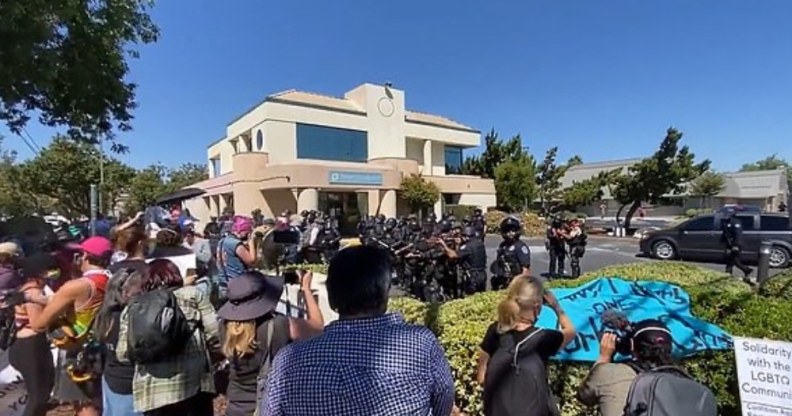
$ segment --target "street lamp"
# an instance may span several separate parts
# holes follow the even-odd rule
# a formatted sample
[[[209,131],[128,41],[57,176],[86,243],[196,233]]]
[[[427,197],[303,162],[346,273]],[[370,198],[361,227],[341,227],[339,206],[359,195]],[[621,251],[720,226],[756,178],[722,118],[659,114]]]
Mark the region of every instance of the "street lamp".
[[[99,153],[99,172],[100,176],[99,180],[98,199],[98,209],[100,212],[103,211],[103,196],[104,188],[103,190],[104,178],[104,159],[103,146],[100,138],[98,145]]]

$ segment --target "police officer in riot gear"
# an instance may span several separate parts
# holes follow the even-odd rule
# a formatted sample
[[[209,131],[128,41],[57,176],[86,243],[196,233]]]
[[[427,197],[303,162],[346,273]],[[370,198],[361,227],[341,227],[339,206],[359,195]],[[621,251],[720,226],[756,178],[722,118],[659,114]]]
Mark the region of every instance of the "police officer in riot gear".
[[[486,221],[480,208],[475,208],[473,216],[471,219],[471,223],[476,232],[478,236],[483,242],[486,234]]]
[[[744,273],[746,280],[752,272],[751,268],[743,264],[741,258],[742,230],[742,225],[739,219],[735,217],[735,212],[729,209],[725,214],[722,220],[722,240],[725,244],[725,253],[726,273],[732,274],[735,265]]]
[[[580,260],[585,253],[585,249],[587,241],[587,236],[583,229],[581,220],[577,218],[570,220],[568,228],[565,231],[563,235],[569,247],[569,251],[571,271],[571,278],[578,278],[581,274]]]
[[[549,265],[548,276],[551,278],[560,276],[564,276],[565,272],[566,246],[566,240],[564,234],[564,222],[560,215],[555,215],[548,226],[546,234],[546,248],[549,254]]]
[[[519,239],[522,229],[522,225],[517,218],[511,216],[504,219],[500,224],[500,229],[503,240],[500,244],[497,250],[497,258],[491,265],[490,269],[493,275],[491,279],[491,284],[492,290],[499,290],[507,287],[514,277],[521,275],[530,275],[531,255],[529,247]]]
[[[448,257],[458,261],[459,271],[463,277],[462,282],[464,294],[469,295],[486,290],[486,273],[487,257],[485,244],[478,238],[476,230],[469,225],[462,230],[462,237],[460,246],[456,250],[451,248],[443,241],[441,244]]]

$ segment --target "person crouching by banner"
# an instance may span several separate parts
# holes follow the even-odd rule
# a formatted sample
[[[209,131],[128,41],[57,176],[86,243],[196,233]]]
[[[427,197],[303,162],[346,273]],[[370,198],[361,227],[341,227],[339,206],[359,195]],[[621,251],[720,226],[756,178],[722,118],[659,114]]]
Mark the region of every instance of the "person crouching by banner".
[[[45,279],[49,271],[57,268],[54,257],[45,253],[39,253],[23,260],[22,271],[24,282],[15,295],[9,294],[3,301],[16,304],[14,309],[15,315],[14,320],[15,332],[8,349],[9,362],[21,375],[27,391],[28,397],[24,411],[21,416],[45,416],[55,379],[55,370],[49,342],[45,333],[37,332],[30,325],[31,320],[36,319],[45,307],[29,299],[41,299],[44,295]],[[9,299],[15,296],[19,301]]]
[[[480,346],[477,380],[484,386],[484,416],[559,416],[558,405],[550,390],[547,369],[547,360],[576,337],[576,329],[552,292],[545,290],[539,280],[530,276],[517,276],[508,286],[505,299],[498,304],[498,320],[489,327]],[[559,330],[539,328],[535,326],[544,303],[558,315]]]
[[[714,396],[707,388],[689,378],[680,367],[676,366],[672,358],[673,340],[671,333],[662,321],[650,319],[633,324],[625,322],[624,329],[617,332],[607,332],[602,335],[600,342],[600,356],[578,389],[577,396],[580,402],[588,406],[598,406],[601,416],[617,416],[638,414],[633,412],[635,408],[653,404],[638,402],[648,396],[669,414],[700,416],[717,414]],[[673,374],[672,378],[663,380],[666,394],[655,394],[656,390],[646,395],[658,382],[637,383],[640,374],[647,374],[651,377],[661,377],[665,374]],[[629,358],[622,362],[613,362],[616,353]],[[669,397],[668,391],[676,392]]]
[[[113,250],[111,242],[104,237],[96,236],[87,239],[74,248],[81,254],[77,259],[80,263],[81,277],[68,281],[59,288],[38,317],[31,317],[30,325],[32,329],[38,332],[48,331],[52,344],[59,349],[54,396],[63,403],[74,404],[77,416],[99,416],[101,412],[101,388],[99,374],[101,374],[101,353],[99,344],[95,341],[90,330],[96,313],[102,304],[110,274],[107,269]]]

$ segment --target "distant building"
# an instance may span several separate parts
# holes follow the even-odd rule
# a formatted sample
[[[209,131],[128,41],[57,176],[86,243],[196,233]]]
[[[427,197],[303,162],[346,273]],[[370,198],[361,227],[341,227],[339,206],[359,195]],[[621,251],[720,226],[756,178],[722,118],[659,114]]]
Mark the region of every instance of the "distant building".
[[[401,181],[407,175],[419,173],[439,187],[442,196],[434,208],[438,214],[448,205],[474,205],[485,209],[496,204],[494,182],[489,179],[460,175],[464,149],[478,147],[482,141],[479,131],[445,117],[410,111],[405,108],[405,93],[389,86],[362,84],[339,98],[292,90],[271,95],[229,123],[224,136],[207,147],[209,179],[194,185],[206,191],[204,195],[186,203],[192,214],[201,219],[221,214],[227,207],[244,216],[259,208],[265,216],[277,215],[283,211],[321,210],[339,217],[341,222],[354,222],[362,215],[383,214],[387,216],[406,215],[409,210],[399,192]]]
[[[715,209],[728,205],[736,204],[757,206],[767,212],[775,212],[782,202],[786,203],[790,194],[789,186],[785,169],[744,172],[724,173],[726,187],[723,191],[704,204],[700,197],[685,195],[677,197],[682,199],[679,205],[665,206],[654,206],[648,209],[647,215],[658,216],[674,216],[682,214],[687,210],[693,208],[711,208]],[[643,159],[626,159],[577,165],[569,169],[561,181],[563,187],[568,187],[575,183],[594,177],[600,173],[619,169],[626,174],[629,168]],[[577,209],[591,216],[601,216],[601,204],[605,203],[608,216],[614,216],[620,205],[614,200],[607,188],[603,190],[603,200],[582,208]]]

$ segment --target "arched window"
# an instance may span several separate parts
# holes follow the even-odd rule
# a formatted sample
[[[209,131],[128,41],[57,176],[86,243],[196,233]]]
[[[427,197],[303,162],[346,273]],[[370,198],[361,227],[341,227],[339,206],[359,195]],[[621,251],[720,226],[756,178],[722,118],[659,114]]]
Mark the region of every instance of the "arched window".
[[[256,137],[256,142],[257,150],[260,151],[264,151],[264,138],[263,133],[260,129],[259,131],[258,129]]]

